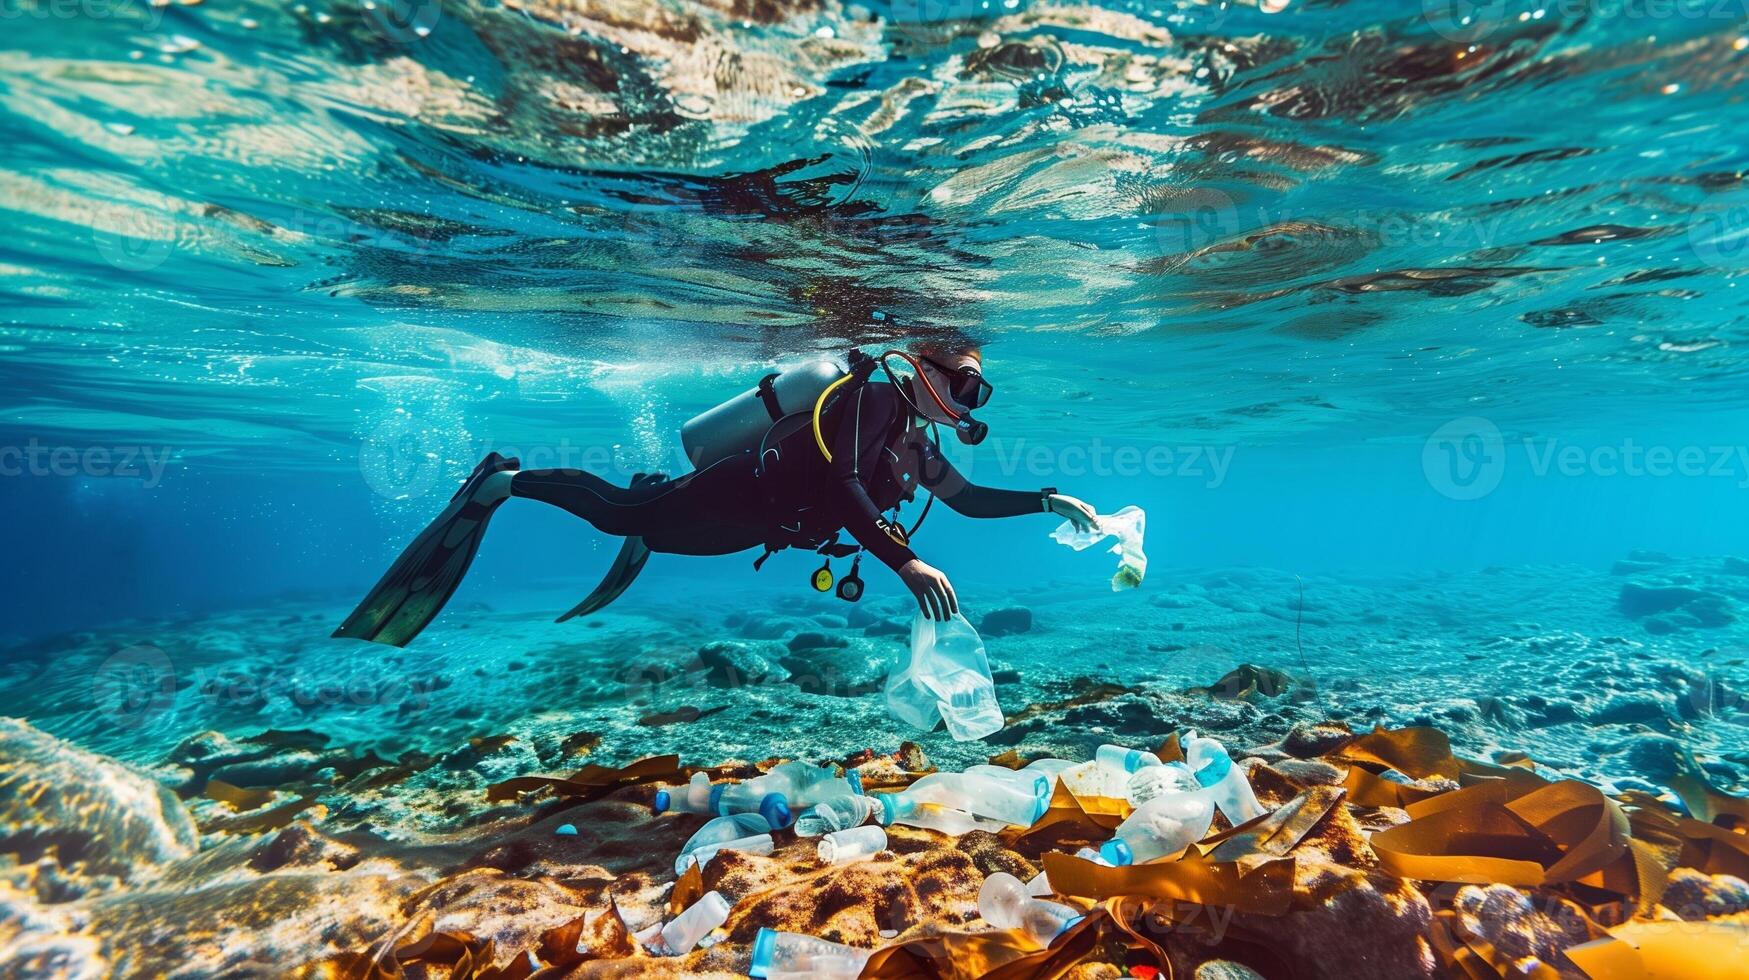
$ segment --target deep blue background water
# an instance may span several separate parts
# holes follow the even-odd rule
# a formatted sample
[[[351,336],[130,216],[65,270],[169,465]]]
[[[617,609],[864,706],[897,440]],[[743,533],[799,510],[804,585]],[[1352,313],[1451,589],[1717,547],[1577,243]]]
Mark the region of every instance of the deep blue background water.
[[[998,16],[941,5],[877,10],[875,20],[802,4],[754,25],[702,5],[664,5],[744,61],[701,80],[688,43],[617,24],[470,4],[418,8],[386,26],[355,5],[123,8],[111,17],[14,17],[0,65],[7,236],[0,243],[0,446],[169,452],[162,480],[22,473],[0,477],[7,544],[5,633],[21,636],[244,603],[287,592],[332,593],[338,619],[487,448],[576,453],[618,477],[673,461],[679,424],[781,362],[945,332],[984,340],[997,393],[973,476],[1002,486],[1056,485],[1109,511],[1133,502],[1149,510],[1153,568],[1258,565],[1291,572],[1574,562],[1601,567],[1639,547],[1681,554],[1749,554],[1741,278],[1749,229],[1742,97],[1749,28],[1729,11],[1695,5],[1651,21],[1613,9],[1488,5],[1489,20],[1461,30],[1408,4],[1110,5],[1103,18],[1035,2]],[[937,509],[918,547],[983,605],[1019,585],[1060,577],[1104,590],[1110,560],[1057,547],[1044,517],[984,527]],[[524,503],[501,514],[462,597],[506,602],[533,585],[591,586],[612,545],[568,516]],[[1227,472],[1080,472],[1094,446],[1232,454]],[[626,603],[745,573],[752,555],[707,561],[658,559]],[[1598,456],[1632,444],[1703,455],[1687,473],[1631,475]],[[792,553],[759,574],[774,603],[798,601],[811,560]],[[1448,469],[1453,451],[1500,482],[1473,501]],[[1050,450],[1044,466],[1004,467],[1018,440]],[[1567,471],[1537,469],[1551,444],[1586,457]]]

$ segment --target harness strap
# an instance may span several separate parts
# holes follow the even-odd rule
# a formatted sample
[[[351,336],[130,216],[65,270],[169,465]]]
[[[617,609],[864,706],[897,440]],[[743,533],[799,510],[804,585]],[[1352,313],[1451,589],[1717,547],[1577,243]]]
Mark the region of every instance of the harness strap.
[[[779,404],[774,388],[774,381],[780,375],[773,373],[761,378],[757,385],[757,392],[770,417],[773,422],[780,420],[784,414]]]

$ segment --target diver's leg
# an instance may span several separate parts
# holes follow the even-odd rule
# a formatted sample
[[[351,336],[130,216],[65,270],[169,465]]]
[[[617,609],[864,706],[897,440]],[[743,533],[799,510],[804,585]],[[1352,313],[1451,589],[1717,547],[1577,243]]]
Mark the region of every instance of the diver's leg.
[[[651,551],[695,555],[731,554],[765,541],[762,499],[751,462],[732,459],[675,480],[654,480],[623,488],[581,470],[527,470],[516,474],[511,484],[511,494],[559,506],[608,534],[641,538]]]

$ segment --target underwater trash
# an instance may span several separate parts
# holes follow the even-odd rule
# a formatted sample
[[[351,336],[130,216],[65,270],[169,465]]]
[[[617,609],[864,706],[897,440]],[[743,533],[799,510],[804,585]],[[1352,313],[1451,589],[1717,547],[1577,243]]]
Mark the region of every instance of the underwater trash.
[[[1125,798],[1131,806],[1138,807],[1157,797],[1172,793],[1185,793],[1196,792],[1202,789],[1194,774],[1183,763],[1171,762],[1139,769],[1132,774],[1125,788]]]
[[[843,864],[871,857],[886,849],[888,841],[884,830],[881,826],[870,825],[824,834],[817,846],[817,855],[821,861],[830,864]]]
[[[878,818],[883,827],[896,824],[926,829],[957,837],[975,830],[997,832],[1007,827],[1006,822],[977,816],[962,810],[905,796],[900,793],[882,793],[872,797],[882,806]]]
[[[974,773],[948,773],[938,772],[920,778],[906,789],[897,793],[877,795],[881,799],[898,798],[906,803],[915,802],[931,803],[1023,827],[1032,825],[1049,808],[1050,794],[1047,787],[1042,793],[1031,787],[1021,786]]]
[[[945,722],[947,730],[956,741],[976,740],[999,731],[1004,725],[983,643],[975,629],[960,614],[939,623],[917,614],[912,623],[909,660],[895,663],[886,680],[885,697],[890,715],[919,729],[932,730],[938,720]]]
[[[1214,804],[1231,823],[1236,826],[1263,814],[1265,810],[1258,802],[1243,771],[1234,765],[1225,747],[1216,739],[1197,736],[1193,730],[1185,734],[1182,744],[1187,766],[1201,785],[1211,790]]]
[[[1162,764],[1158,756],[1153,753],[1113,744],[1103,744],[1098,747],[1095,753],[1095,762],[1102,767],[1126,773],[1132,773],[1145,766],[1158,766]]]
[[[1143,550],[1145,512],[1134,505],[1123,508],[1111,515],[1097,515],[1097,528],[1087,531],[1078,531],[1072,523],[1066,521],[1050,534],[1052,539],[1077,551],[1081,551],[1109,537],[1115,536],[1119,541],[1109,551],[1121,556],[1120,564],[1111,581],[1113,591],[1136,588],[1144,579],[1147,563]]]
[[[1029,894],[1026,885],[1010,874],[999,872],[988,876],[980,890],[978,904],[980,914],[987,923],[999,929],[1018,929],[1040,947],[1048,947],[1057,936],[1082,918],[1078,911],[1062,904],[1041,900]]]
[[[773,829],[765,817],[758,813],[737,813],[719,817],[707,822],[686,841],[675,861],[675,873],[680,874],[692,863],[703,865],[720,850],[729,850],[768,854],[773,848],[771,833]]]
[[[831,832],[849,829],[866,823],[871,815],[882,812],[883,808],[880,801],[866,796],[858,795],[839,797],[820,803],[797,818],[793,829],[799,837],[812,837]]]
[[[764,815],[774,830],[789,826],[796,810],[810,808],[830,799],[861,795],[860,776],[852,770],[844,777],[838,777],[833,766],[818,767],[804,762],[794,761],[781,764],[765,774],[741,782],[714,787],[709,801],[711,810],[721,814],[756,811]]]
[[[721,893],[714,890],[706,893],[696,902],[661,928],[655,942],[651,944],[651,953],[664,956],[682,956],[695,948],[702,939],[726,920],[730,911],[730,905]]]
[[[554,832],[555,836],[578,836],[579,832],[576,826],[572,824],[566,823],[556,828]]]
[[[858,975],[873,951],[853,947],[806,935],[761,928],[753,944],[749,976],[761,980],[786,980],[790,978],[818,977],[850,980]]]
[[[1213,820],[1215,804],[1208,794],[1179,792],[1155,797],[1136,809],[1117,829],[1115,836],[1100,847],[1099,856],[1110,865],[1119,866],[1145,862],[1180,853],[1206,835]]]
[[[656,815],[671,811],[681,813],[701,814],[712,813],[711,800],[712,782],[707,773],[695,772],[687,783],[679,786],[659,786],[652,799],[652,809]]]

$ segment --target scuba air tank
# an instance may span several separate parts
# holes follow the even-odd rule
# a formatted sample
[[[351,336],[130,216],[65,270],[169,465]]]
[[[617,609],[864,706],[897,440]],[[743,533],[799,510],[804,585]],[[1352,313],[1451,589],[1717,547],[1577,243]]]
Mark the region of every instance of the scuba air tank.
[[[776,422],[786,417],[811,411],[825,389],[845,376],[845,370],[832,362],[817,361],[766,376],[753,388],[687,421],[681,429],[681,441],[688,460],[699,470],[742,452],[758,451],[765,436]]]

